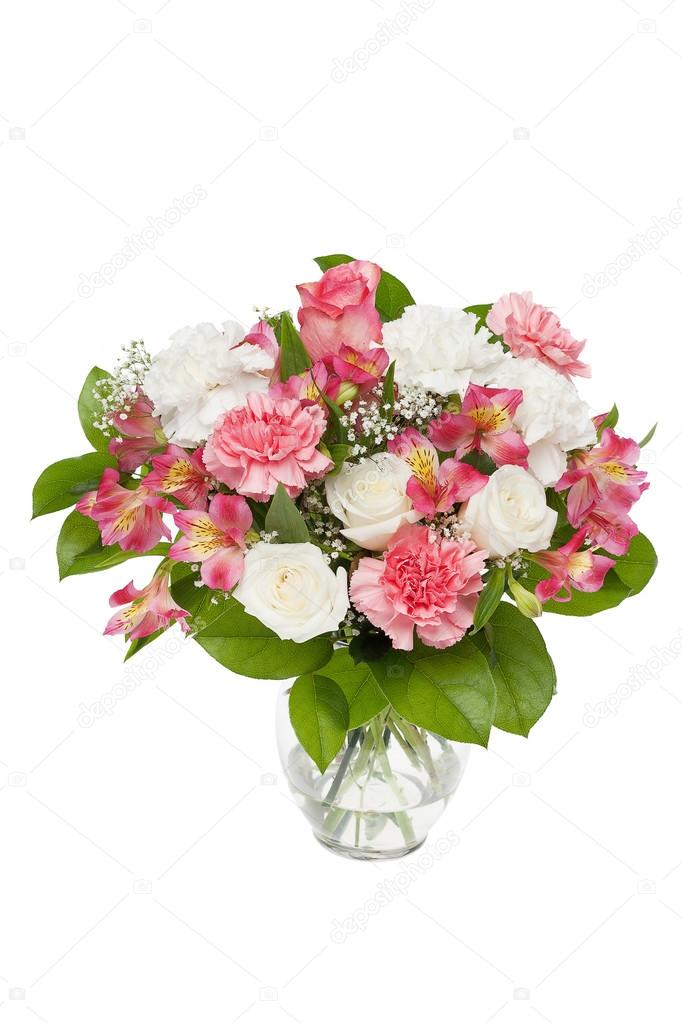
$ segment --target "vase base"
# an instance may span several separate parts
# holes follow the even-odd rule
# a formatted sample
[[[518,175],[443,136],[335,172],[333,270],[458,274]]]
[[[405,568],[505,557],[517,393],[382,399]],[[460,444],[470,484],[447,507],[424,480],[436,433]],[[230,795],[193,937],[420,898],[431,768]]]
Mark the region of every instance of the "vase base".
[[[423,845],[425,837],[411,845],[383,850],[376,848],[356,846],[351,846],[338,842],[314,832],[315,837],[322,846],[337,855],[347,858],[364,861],[371,860],[389,860],[401,858],[417,850]]]

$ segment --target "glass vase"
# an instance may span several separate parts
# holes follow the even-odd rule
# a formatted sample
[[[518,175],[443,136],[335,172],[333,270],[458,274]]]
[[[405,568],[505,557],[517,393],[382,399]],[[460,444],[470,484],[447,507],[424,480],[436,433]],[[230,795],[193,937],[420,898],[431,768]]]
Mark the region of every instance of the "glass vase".
[[[461,779],[468,757],[468,745],[450,741],[417,727],[389,709],[349,732],[340,751],[322,775],[298,741],[289,718],[289,695],[292,683],[287,681],[280,691],[277,714],[277,728],[280,757],[294,800],[311,824],[315,837],[327,848],[339,854],[356,859],[379,859],[400,857],[418,848],[425,840],[429,830],[440,817]]]

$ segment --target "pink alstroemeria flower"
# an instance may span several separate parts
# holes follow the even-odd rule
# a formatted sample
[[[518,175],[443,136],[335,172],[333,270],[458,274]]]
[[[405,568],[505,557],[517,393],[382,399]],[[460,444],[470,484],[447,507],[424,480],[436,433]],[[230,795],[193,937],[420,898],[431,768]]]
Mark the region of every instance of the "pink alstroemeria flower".
[[[632,539],[640,531],[628,513],[630,506],[629,502],[622,503],[612,494],[596,504],[594,508],[584,517],[582,524],[585,528],[590,542],[596,547],[602,548],[612,554],[621,555],[626,553]]]
[[[569,542],[555,551],[549,551],[533,554],[532,559],[552,574],[551,578],[538,583],[535,589],[536,596],[543,603],[551,599],[565,603],[571,599],[571,589],[587,592],[595,592],[602,587],[607,572],[615,564],[615,560],[601,555],[594,554],[592,549],[580,550],[586,538],[587,531],[584,527],[574,535]]]
[[[334,371],[341,382],[340,390],[335,399],[340,403],[354,399],[361,393],[371,389],[377,385],[386,371],[390,361],[388,353],[381,347],[374,348],[364,351],[359,351],[354,348],[344,344],[339,350],[338,354],[333,355],[330,360]]]
[[[208,511],[179,511],[174,514],[175,525],[183,532],[183,536],[171,547],[168,557],[178,561],[201,564],[201,579],[209,588],[228,591],[234,587],[241,577],[244,563],[245,535],[252,525],[252,514],[245,499],[239,496],[218,494],[212,498]]]
[[[492,307],[487,317],[487,326],[495,334],[502,337],[515,357],[534,358],[567,377],[574,375],[588,377],[592,374],[589,367],[578,359],[585,345],[585,341],[578,341],[561,324],[557,316],[549,309],[533,301],[531,292],[505,294]]]
[[[162,514],[174,511],[174,504],[156,495],[144,482],[131,491],[119,484],[119,474],[116,470],[109,468],[104,471],[94,502],[86,494],[79,504],[78,510],[98,523],[104,545],[118,544],[122,549],[143,552],[151,549],[163,537],[171,539],[170,531],[163,521]]]
[[[161,629],[165,629],[177,620],[181,621],[188,616],[188,612],[180,607],[172,598],[169,587],[169,574],[167,569],[160,569],[149,584],[139,591],[131,580],[128,585],[112,594],[109,601],[110,606],[119,608],[109,621],[104,631],[105,636],[123,632],[131,640],[140,639]]]
[[[640,456],[640,448],[633,440],[619,436],[608,426],[603,432],[599,444],[591,449],[576,452],[569,468],[554,486],[557,491],[569,490],[567,501],[568,521],[575,527],[581,526],[585,518],[604,498],[615,501],[626,514],[632,505],[650,485],[646,481],[646,472],[634,468]]]
[[[338,381],[328,371],[324,361],[319,361],[310,369],[303,374],[292,375],[285,381],[274,384],[267,392],[272,399],[291,398],[299,400],[303,405],[310,404],[317,404],[325,408],[321,395],[326,394],[332,398],[331,390],[338,389]]]
[[[412,426],[388,442],[388,450],[404,460],[409,466],[413,474],[407,485],[406,492],[415,510],[431,519],[438,513],[444,513],[450,510],[454,504],[466,501],[487,484],[488,477],[467,464],[453,458],[447,459],[440,465],[435,447]]]
[[[111,422],[122,436],[114,438],[109,442],[109,453],[116,457],[121,471],[132,472],[141,465],[147,462],[152,454],[163,450],[166,446],[167,440],[162,428],[160,419],[153,415],[153,406],[151,402],[140,390],[129,411],[121,410],[114,415]]]
[[[251,327],[240,344],[234,347],[238,347],[243,344],[254,344],[259,346],[277,361],[279,354],[279,347],[274,330],[266,320],[260,320]]]
[[[171,444],[164,454],[152,458],[153,470],[144,479],[144,485],[151,490],[175,497],[189,508],[205,510],[207,506],[210,482],[203,460],[203,452],[200,448],[191,454],[179,446]]]
[[[528,448],[521,436],[512,427],[513,416],[523,399],[523,391],[515,389],[488,388],[470,384],[463,400],[461,412],[457,414],[446,412],[429,424],[429,437],[440,451],[455,451],[457,459],[472,451],[483,451],[499,466],[516,464],[526,469]]]

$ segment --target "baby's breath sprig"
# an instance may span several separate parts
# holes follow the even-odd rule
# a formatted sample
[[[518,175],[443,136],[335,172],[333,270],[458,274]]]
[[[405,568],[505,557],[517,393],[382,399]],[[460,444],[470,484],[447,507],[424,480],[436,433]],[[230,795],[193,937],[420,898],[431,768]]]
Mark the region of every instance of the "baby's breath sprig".
[[[93,397],[100,407],[101,417],[93,424],[106,435],[110,435],[112,420],[115,415],[122,414],[124,418],[131,409],[151,364],[151,358],[142,339],[134,339],[123,346],[112,374],[103,378],[96,383],[93,389]]]

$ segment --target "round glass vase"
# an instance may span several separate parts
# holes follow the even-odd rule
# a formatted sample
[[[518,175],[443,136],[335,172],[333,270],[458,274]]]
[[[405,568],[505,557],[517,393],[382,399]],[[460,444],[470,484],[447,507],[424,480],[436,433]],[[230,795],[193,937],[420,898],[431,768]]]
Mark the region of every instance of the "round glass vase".
[[[418,848],[425,840],[429,830],[443,813],[463,774],[470,750],[466,744],[452,742],[418,727],[388,709],[347,734],[341,749],[323,775],[298,741],[289,718],[289,696],[292,685],[290,681],[283,684],[278,698],[277,733],[280,758],[295,801],[310,823],[316,838],[327,848],[339,854],[356,859],[379,859],[400,857]]]

